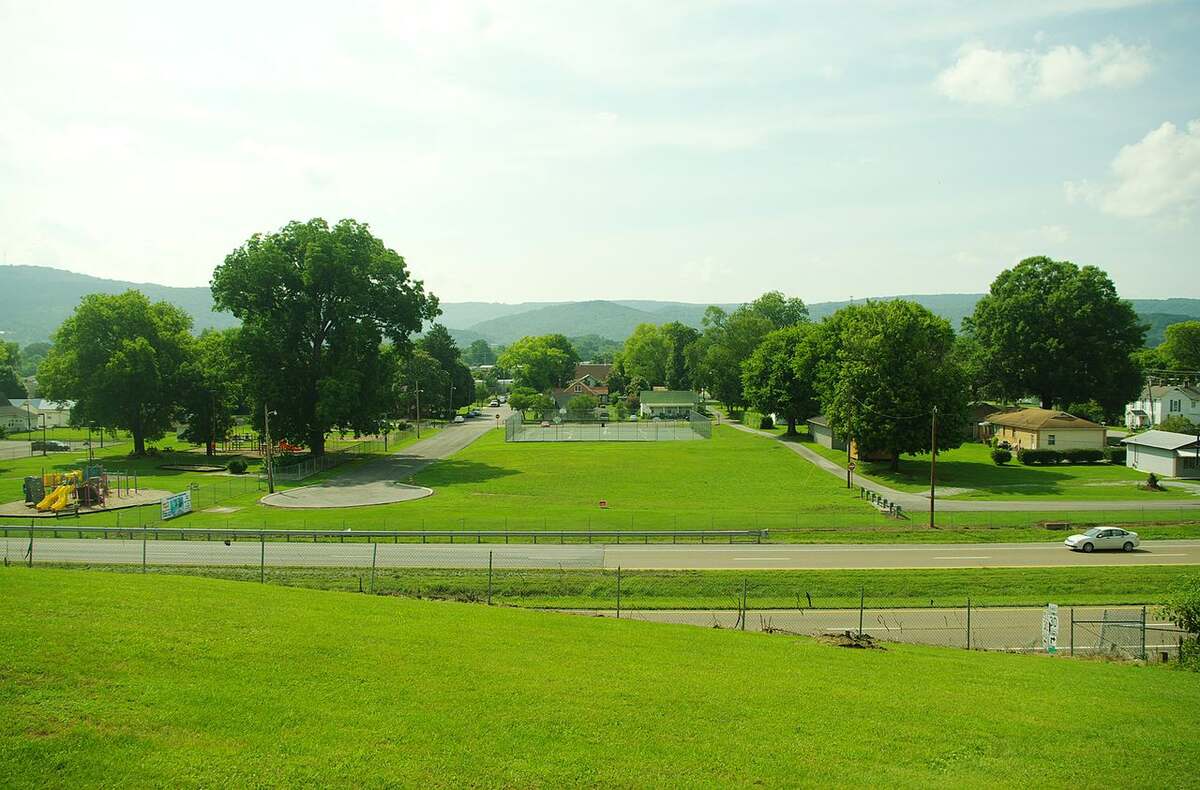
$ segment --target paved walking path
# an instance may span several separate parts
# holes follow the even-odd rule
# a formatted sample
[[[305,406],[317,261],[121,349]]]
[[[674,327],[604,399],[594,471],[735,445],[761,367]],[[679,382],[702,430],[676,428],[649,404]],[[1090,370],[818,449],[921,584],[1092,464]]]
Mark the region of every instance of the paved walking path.
[[[1138,501],[1126,500],[950,500],[939,497],[936,502],[936,509],[947,512],[1037,512],[1060,511],[1163,511],[1189,509],[1200,509],[1200,496],[1190,499]],[[910,513],[926,512],[929,507],[929,495],[903,492],[857,474],[852,477],[853,486],[865,488],[897,504]],[[845,467],[830,460],[797,442],[783,441],[777,435],[758,430],[733,422],[727,422],[732,428],[776,440],[816,466],[844,481],[846,474]],[[1172,483],[1191,487],[1188,483]]]
[[[496,415],[503,415],[500,409],[487,409],[484,415],[461,424],[451,424],[432,437],[411,445],[401,452],[351,468],[345,473],[313,485],[279,491],[259,500],[268,506],[304,509],[350,507],[396,503],[427,497],[434,493],[431,489],[401,482],[435,461],[448,457],[461,450],[497,426]]]

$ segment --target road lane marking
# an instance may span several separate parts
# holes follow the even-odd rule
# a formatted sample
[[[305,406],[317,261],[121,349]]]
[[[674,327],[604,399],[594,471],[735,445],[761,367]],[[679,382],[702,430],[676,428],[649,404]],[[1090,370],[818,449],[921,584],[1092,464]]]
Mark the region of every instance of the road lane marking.
[[[938,557],[933,557],[934,560],[955,560],[978,559],[990,559],[990,556],[940,556]]]
[[[795,559],[790,556],[761,556],[759,557],[733,557],[732,560],[737,561],[765,561],[788,560]]]

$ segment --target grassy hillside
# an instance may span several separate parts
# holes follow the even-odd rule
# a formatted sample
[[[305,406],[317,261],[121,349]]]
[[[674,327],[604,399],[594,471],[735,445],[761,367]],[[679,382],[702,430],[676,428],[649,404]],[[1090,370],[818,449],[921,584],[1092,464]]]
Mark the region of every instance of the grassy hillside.
[[[1200,677],[1163,668],[900,646],[881,651],[849,651],[796,638],[182,578],[0,569],[0,678],[6,726],[0,734],[0,768],[8,786],[84,785],[376,785],[465,786],[851,784],[978,786],[1192,784],[1198,748],[1194,736]],[[1104,732],[1120,733],[1120,748],[1080,748]]]

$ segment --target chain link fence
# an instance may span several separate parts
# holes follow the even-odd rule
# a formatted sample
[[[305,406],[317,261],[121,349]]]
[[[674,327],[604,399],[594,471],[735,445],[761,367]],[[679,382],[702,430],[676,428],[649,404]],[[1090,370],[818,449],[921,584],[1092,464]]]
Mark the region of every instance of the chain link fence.
[[[673,418],[647,418],[634,415],[623,419],[597,416],[590,412],[563,412],[552,410],[530,415],[515,410],[504,422],[505,442],[583,442],[682,441],[712,438],[712,424],[708,418],[693,411],[684,416]]]
[[[72,567],[151,573],[191,574],[313,588],[473,602],[651,622],[823,637],[846,637],[979,650],[1176,661],[1189,636],[1159,616],[1152,605],[1066,605],[1055,610],[1045,605],[997,605],[969,594],[936,600],[900,588],[874,593],[868,586],[814,589],[785,572],[627,570],[605,566],[603,544],[422,544],[401,541],[401,537],[328,533],[239,535],[218,533],[213,539],[172,540],[171,530],[130,531],[126,537],[106,539],[55,537],[33,532],[3,538],[5,564]]]

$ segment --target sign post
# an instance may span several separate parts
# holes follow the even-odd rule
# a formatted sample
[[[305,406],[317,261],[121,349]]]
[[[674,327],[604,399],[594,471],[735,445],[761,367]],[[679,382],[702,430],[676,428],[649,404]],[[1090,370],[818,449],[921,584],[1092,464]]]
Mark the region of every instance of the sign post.
[[[1043,614],[1042,623],[1042,636],[1043,646],[1047,653],[1051,654],[1055,654],[1057,650],[1058,624],[1058,605],[1052,603],[1047,605],[1046,609]]]

